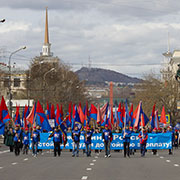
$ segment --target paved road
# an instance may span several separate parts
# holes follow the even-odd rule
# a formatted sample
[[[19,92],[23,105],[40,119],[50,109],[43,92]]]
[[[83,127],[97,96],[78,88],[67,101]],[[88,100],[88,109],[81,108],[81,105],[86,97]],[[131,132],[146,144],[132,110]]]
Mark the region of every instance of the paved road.
[[[8,152],[6,148],[0,148],[0,180],[11,180],[9,179],[18,180],[75,180],[85,179],[98,180],[131,180],[129,179],[138,180],[148,180],[157,179],[170,180],[168,179],[176,180],[180,180],[180,150],[175,150],[173,155],[168,155],[168,151],[159,151],[157,156],[152,155],[149,151],[144,158],[140,157],[139,153],[138,153],[130,158],[124,158],[122,153],[112,152],[112,158],[104,158],[104,152],[102,152],[98,155],[92,152],[92,157],[85,157],[81,152],[79,157],[71,157],[71,152],[62,152],[62,157],[53,157],[53,153],[46,151],[41,155],[35,158],[30,155],[22,155],[15,157],[14,153]]]

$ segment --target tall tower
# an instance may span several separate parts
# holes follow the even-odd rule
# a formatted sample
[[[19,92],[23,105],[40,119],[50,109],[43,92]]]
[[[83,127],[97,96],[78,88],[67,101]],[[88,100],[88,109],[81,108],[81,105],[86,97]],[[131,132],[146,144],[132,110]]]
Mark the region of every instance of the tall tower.
[[[50,50],[51,46],[50,42],[49,44],[49,39],[48,24],[48,11],[46,7],[46,12],[45,27],[45,36],[44,43],[42,48],[42,52],[41,55],[44,56],[52,56],[52,54]]]

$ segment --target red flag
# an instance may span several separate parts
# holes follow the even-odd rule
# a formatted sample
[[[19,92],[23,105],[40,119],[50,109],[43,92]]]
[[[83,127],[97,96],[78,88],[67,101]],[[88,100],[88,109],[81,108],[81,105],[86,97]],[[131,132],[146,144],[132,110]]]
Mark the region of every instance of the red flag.
[[[31,122],[31,126],[33,124],[35,112],[35,104],[34,102],[33,108],[32,108],[30,113],[29,114],[27,118],[27,122],[28,120],[30,124]]]
[[[25,105],[23,117],[25,118],[23,118],[24,124],[24,128],[27,128],[27,121],[26,114],[28,110],[28,106],[26,105]]]
[[[98,105],[97,114],[97,124],[101,123],[102,121],[102,117],[100,107],[99,103]]]
[[[139,123],[140,116],[141,112],[140,113],[141,107],[141,102],[140,102],[135,111],[133,114],[133,118],[135,119],[134,127],[137,128]]]
[[[104,120],[104,116],[106,115],[107,109],[109,105],[107,102],[100,110],[101,112],[102,120]]]
[[[55,119],[56,116],[55,113],[54,105],[52,103],[50,111],[51,117],[51,119]]]
[[[163,106],[161,114],[160,122],[164,124],[166,124],[166,115],[164,106]]]
[[[74,103],[73,105],[73,108],[72,117],[74,120],[76,112],[75,105]]]
[[[81,106],[79,106],[79,116],[82,124],[84,125],[84,121],[85,117],[83,112]]]
[[[69,121],[71,124],[71,108],[72,102],[70,102],[69,105],[69,110],[68,108],[69,114]]]

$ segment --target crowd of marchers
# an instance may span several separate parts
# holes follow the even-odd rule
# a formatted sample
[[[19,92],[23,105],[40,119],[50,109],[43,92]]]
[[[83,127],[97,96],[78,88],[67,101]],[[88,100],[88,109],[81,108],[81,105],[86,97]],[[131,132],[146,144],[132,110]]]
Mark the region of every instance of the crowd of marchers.
[[[72,157],[79,157],[79,153],[80,135],[84,135],[85,148],[83,151],[87,156],[91,156],[91,141],[93,133],[102,133],[102,137],[104,144],[105,157],[111,157],[110,150],[110,146],[113,138],[112,133],[122,133],[123,139],[124,153],[124,157],[136,154],[136,149],[130,149],[130,139],[132,133],[139,133],[140,145],[140,150],[141,156],[145,156],[147,139],[148,139],[148,133],[154,133],[152,134],[163,133],[171,133],[172,139],[172,143],[174,148],[178,148],[180,142],[179,134],[179,130],[173,130],[171,126],[164,128],[153,128],[155,129],[145,128],[139,129],[127,126],[122,129],[116,127],[111,130],[106,124],[104,128],[101,127],[91,128],[88,125],[80,130],[78,126],[75,126],[73,131],[70,126],[66,131],[72,134],[73,145],[72,153]],[[5,129],[4,134],[4,144],[10,148],[10,152],[14,152],[16,156],[20,155],[21,151],[24,154],[28,154],[30,142],[31,139],[32,145],[32,154],[35,158],[39,152],[42,152],[42,149],[37,148],[40,141],[40,133],[43,133],[40,126],[34,126],[31,128],[21,128],[19,124],[14,127],[10,127]],[[62,132],[60,126],[56,126],[50,133],[49,137],[47,141],[53,138],[54,146],[54,156],[61,156],[61,145],[62,143],[66,144],[67,138]],[[152,150],[153,155],[156,155],[157,149]],[[173,153],[173,149],[169,149],[169,154]],[[100,150],[94,149],[95,153],[99,153]],[[119,152],[120,150],[114,150]]]

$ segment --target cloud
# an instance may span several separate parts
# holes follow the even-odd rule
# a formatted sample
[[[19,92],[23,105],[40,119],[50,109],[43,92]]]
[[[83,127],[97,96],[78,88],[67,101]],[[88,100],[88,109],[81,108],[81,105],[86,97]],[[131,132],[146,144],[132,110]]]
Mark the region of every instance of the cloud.
[[[153,70],[158,72],[161,67],[157,65],[153,66],[148,64],[160,64],[163,60],[162,54],[167,48],[167,32],[170,32],[171,49],[175,49],[179,48],[180,14],[179,10],[180,6],[179,1],[159,0],[146,1],[136,0],[86,0],[60,0],[46,1],[42,0],[36,1],[15,0],[17,1],[2,0],[0,11],[7,20],[4,24],[0,24],[1,45],[11,51],[23,45],[27,45],[27,50],[19,53],[26,56],[23,66],[28,63],[28,58],[30,59],[39,54],[41,50],[44,38],[45,7],[48,6],[49,10],[49,25],[50,41],[52,45],[52,50],[56,56],[59,56],[64,62],[69,63],[77,64],[74,69],[80,68],[81,64],[87,65],[89,56],[91,56],[93,66],[113,69],[125,73],[130,74],[134,73],[135,76],[141,75],[142,73]],[[138,64],[147,64],[145,65],[138,66]],[[8,60],[8,52],[6,57]],[[127,66],[128,63],[132,65]]]

